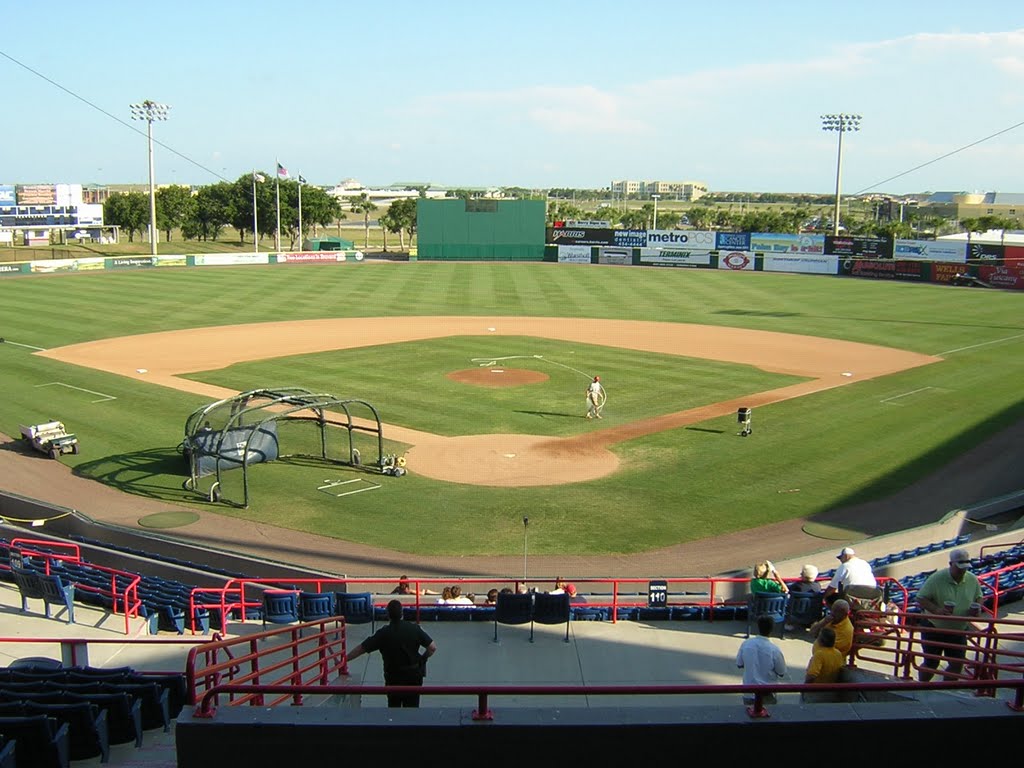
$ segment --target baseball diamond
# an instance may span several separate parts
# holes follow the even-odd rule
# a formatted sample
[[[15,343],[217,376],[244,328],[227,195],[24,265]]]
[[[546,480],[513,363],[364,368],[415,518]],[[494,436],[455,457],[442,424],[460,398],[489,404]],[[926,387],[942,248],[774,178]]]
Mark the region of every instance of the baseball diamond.
[[[585,562],[590,573],[637,573],[645,560],[661,563],[649,572],[691,573],[747,561],[751,546],[774,555],[820,549],[823,537],[850,541],[939,520],[946,512],[1020,487],[1001,429],[1021,419],[1010,382],[1020,369],[1017,294],[807,276],[545,264],[367,264],[352,266],[190,268],[19,278],[1,282],[3,423],[59,417],[83,437],[83,454],[40,465],[12,450],[0,450],[6,489],[135,527],[144,516],[184,507],[200,516],[174,535],[290,560],[316,536],[328,570],[451,572],[451,556],[472,573],[514,572],[524,516],[531,518],[530,556],[560,571]],[[379,406],[386,454],[406,458],[407,475],[351,484],[359,470],[300,460],[270,462],[252,470],[256,502],[245,512],[182,490],[181,421],[199,406],[258,386],[293,386],[363,398]],[[599,373],[611,396],[602,420],[585,421],[581,385]],[[737,440],[736,409],[754,409],[758,428],[749,440]],[[51,303],[75,309],[41,324],[27,309]],[[1000,441],[984,462],[974,454],[989,437]]]
[[[734,412],[738,406],[762,406],[940,361],[938,357],[846,341],[742,329],[655,322],[578,319],[567,325],[552,318],[489,317],[419,317],[415,318],[364,318],[285,322],[203,328],[100,340],[48,350],[38,355],[218,398],[231,397],[235,392],[182,378],[180,374],[211,369],[249,360],[455,335],[529,336],[581,342],[600,337],[605,345],[662,353],[711,358],[807,377],[811,381],[678,412],[568,438],[555,438],[515,434],[444,437],[397,426],[386,426],[388,437],[408,444],[409,470],[437,480],[495,486],[536,486],[597,479],[614,472],[619,463],[608,447],[637,437],[686,426]]]

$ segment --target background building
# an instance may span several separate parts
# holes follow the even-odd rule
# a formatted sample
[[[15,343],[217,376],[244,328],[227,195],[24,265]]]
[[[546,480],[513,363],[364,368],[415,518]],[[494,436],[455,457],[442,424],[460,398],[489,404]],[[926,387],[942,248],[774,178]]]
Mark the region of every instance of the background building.
[[[696,181],[644,181],[622,180],[611,182],[611,193],[616,196],[645,198],[655,194],[659,195],[665,198],[691,202],[699,199],[709,192],[706,182]]]

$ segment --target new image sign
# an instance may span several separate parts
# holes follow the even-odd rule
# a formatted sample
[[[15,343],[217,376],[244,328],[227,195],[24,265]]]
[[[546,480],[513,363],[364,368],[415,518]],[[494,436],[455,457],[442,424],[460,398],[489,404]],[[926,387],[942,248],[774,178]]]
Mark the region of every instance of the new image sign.
[[[0,185],[0,206],[14,206],[16,203],[16,196],[15,187],[12,185]]]
[[[621,247],[645,247],[648,242],[648,232],[645,230],[613,230],[613,245]]]

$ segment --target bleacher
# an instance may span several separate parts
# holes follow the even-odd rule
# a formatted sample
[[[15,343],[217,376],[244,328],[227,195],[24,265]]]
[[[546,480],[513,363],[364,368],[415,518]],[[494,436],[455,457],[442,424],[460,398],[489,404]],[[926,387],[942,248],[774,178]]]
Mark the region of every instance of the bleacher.
[[[89,564],[66,545],[41,542],[22,543],[17,548],[16,559],[22,569],[44,576],[57,576],[73,588],[74,601],[114,613],[131,612],[146,620],[150,633],[187,631],[205,633],[222,628],[230,619],[266,620],[261,593],[267,589],[293,590],[298,598],[309,584],[247,578],[235,572],[225,572],[227,588],[202,587],[181,581]],[[630,587],[647,587],[642,579],[580,580],[582,588],[592,581],[584,602],[570,604],[569,621],[746,621],[746,599],[722,598],[723,582],[733,582],[734,592],[742,592],[746,579],[667,579],[673,590],[665,604],[650,604],[646,590],[629,591]],[[996,593],[1003,602],[1021,599],[1024,589],[1024,544],[977,556],[974,562],[975,572],[982,576],[989,608]],[[421,622],[448,621],[495,622],[495,606],[442,605],[404,596],[406,619]],[[961,535],[870,559],[873,568],[890,567],[967,544],[969,536]],[[897,608],[913,611],[913,596],[934,568],[889,580],[888,598]],[[367,580],[317,578],[306,581],[315,582],[315,591],[333,586],[342,592],[365,585]],[[11,542],[0,538],[0,579],[14,580],[16,569],[11,562]],[[383,621],[390,594],[371,593],[375,620]],[[142,565],[150,553],[130,550]],[[835,570],[822,573],[819,579],[828,580]],[[245,597],[255,587],[260,598]],[[186,565],[201,569],[203,565],[182,561]],[[153,555],[154,561],[167,562],[165,557]],[[419,580],[426,585],[443,580]],[[602,591],[611,582],[614,588],[611,592]],[[999,571],[989,580],[984,574]],[[295,621],[307,618],[296,612]],[[462,584],[478,581],[461,579]]]
[[[39,659],[35,665],[31,663],[0,669],[0,737],[15,742],[14,755],[18,765],[66,767],[69,760],[84,760],[97,757],[105,763],[109,758],[111,744],[133,743],[137,749],[143,745],[145,731],[159,728],[166,733],[188,699],[184,673],[173,674],[143,673],[130,668],[65,667]]]

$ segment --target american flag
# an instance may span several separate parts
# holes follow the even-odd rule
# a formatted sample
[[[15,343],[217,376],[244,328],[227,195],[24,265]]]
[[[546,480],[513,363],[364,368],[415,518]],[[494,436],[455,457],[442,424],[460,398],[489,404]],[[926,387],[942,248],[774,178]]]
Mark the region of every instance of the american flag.
[[[287,169],[278,162],[277,165],[277,174],[279,179],[285,179],[289,178],[289,174]]]

